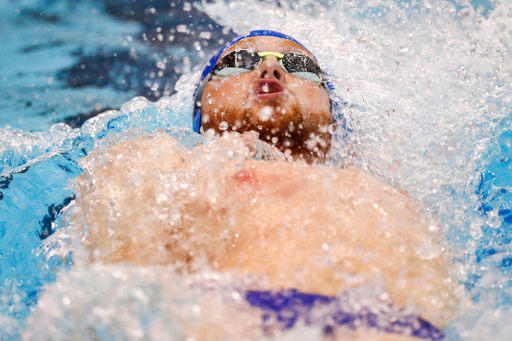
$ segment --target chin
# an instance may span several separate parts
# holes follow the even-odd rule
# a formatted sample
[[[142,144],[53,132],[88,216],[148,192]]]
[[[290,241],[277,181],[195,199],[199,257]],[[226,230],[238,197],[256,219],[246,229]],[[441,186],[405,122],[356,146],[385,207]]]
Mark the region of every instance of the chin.
[[[221,135],[225,130],[242,133],[250,131],[256,131],[259,135],[261,140],[273,144],[284,152],[288,149],[294,151],[303,149],[311,133],[318,135],[319,133],[318,124],[312,123],[308,113],[310,110],[302,105],[298,98],[292,94],[285,100],[281,100],[282,97],[278,97],[273,100],[268,100],[262,101],[256,97],[248,99],[245,106],[241,105],[233,106],[226,106],[222,109],[218,109],[216,114],[213,107],[206,107],[202,115],[208,115],[209,121],[203,124],[203,130],[213,129]],[[218,127],[225,121],[228,125],[227,129],[222,130]],[[331,117],[330,111],[322,114],[314,115],[319,117],[326,116]]]

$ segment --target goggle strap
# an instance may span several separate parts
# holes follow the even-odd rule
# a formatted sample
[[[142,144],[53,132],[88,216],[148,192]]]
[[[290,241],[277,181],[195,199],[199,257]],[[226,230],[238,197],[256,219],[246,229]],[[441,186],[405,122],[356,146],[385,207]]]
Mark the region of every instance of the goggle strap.
[[[197,102],[200,102],[206,86],[209,81],[212,79],[211,74],[208,75],[208,76],[204,78],[204,79],[198,87],[194,96],[194,106],[197,106]]]

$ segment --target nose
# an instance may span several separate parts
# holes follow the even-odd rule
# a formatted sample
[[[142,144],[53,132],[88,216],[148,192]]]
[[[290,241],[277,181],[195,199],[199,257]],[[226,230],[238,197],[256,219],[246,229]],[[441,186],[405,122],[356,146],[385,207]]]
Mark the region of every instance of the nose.
[[[285,73],[278,61],[276,57],[272,56],[266,56],[259,68],[260,76],[261,78],[274,79],[280,80],[285,77]]]

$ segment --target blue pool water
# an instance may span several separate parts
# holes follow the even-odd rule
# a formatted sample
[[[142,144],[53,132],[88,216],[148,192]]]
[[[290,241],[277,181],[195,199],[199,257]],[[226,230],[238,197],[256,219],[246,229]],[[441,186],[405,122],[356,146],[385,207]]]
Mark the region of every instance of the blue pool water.
[[[451,340],[511,340],[508,321],[512,314],[512,134],[510,130],[512,107],[511,69],[512,11],[509,4],[492,1],[379,1],[347,1],[340,4],[330,1],[212,1],[200,6],[197,2],[148,0],[7,0],[0,2],[0,198],[0,340],[15,340],[32,327],[26,322],[47,286],[59,281],[56,276],[73,268],[72,249],[66,249],[67,234],[58,235],[64,211],[75,199],[68,182],[83,173],[78,161],[112,132],[132,131],[136,134],[163,129],[190,147],[203,139],[190,131],[190,100],[195,78],[203,62],[227,40],[250,29],[274,28],[296,36],[316,53],[332,73],[340,77],[337,94],[352,104],[345,114],[354,134],[337,149],[352,148],[360,155],[350,162],[400,188],[404,188],[441,223],[444,247],[451,252],[457,276],[467,299],[446,329]],[[151,319],[152,310],[140,319]],[[93,286],[91,279],[83,288]]]

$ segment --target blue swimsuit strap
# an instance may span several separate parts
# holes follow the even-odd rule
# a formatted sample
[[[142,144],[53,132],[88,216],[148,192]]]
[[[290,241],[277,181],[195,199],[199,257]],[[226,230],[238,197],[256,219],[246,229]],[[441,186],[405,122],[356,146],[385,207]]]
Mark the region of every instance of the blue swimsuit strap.
[[[394,309],[399,318],[389,319],[388,323],[383,323],[383,318],[376,313],[364,308],[356,311],[350,311],[343,307],[340,297],[333,297],[315,294],[302,293],[294,289],[275,292],[269,291],[246,291],[245,298],[250,305],[263,310],[263,322],[268,322],[272,316],[283,330],[292,328],[300,318],[307,325],[323,323],[324,335],[332,334],[335,326],[344,326],[355,330],[361,322],[368,327],[389,333],[407,335],[434,341],[445,340],[445,336],[442,331],[427,321],[416,315],[407,315],[399,314],[399,310]],[[320,318],[313,313],[313,309],[329,305],[335,308]]]
[[[293,38],[289,36],[282,33],[270,30],[254,30],[245,35],[238,36],[222,47],[208,62],[203,69],[199,82],[196,85],[193,98],[195,99],[197,91],[204,80],[210,73],[216,64],[221,55],[230,47],[236,43],[242,40],[250,37],[263,36],[271,36],[280,38],[288,40],[293,42],[299,45],[305,49],[309,52],[302,44]],[[199,133],[201,122],[201,111],[199,106],[194,102],[193,119],[193,131]]]

